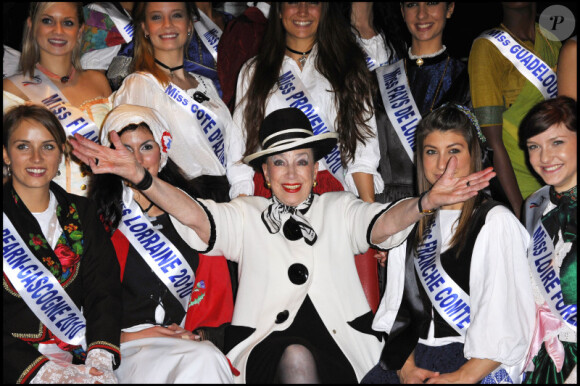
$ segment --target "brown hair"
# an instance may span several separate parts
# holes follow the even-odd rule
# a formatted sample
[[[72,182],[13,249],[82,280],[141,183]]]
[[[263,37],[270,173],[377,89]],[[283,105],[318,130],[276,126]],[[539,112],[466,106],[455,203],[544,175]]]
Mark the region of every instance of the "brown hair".
[[[32,78],[34,74],[35,65],[40,61],[40,52],[35,37],[38,23],[41,16],[47,9],[56,4],[60,4],[57,2],[30,2],[29,13],[30,27],[28,22],[24,22],[24,27],[22,45],[22,54],[19,63],[19,67],[23,74]],[[76,43],[72,53],[72,63],[75,69],[79,71],[83,69],[80,62],[81,50],[81,45],[82,33]],[[70,2],[76,6],[76,12],[80,30],[84,24],[83,2]]]
[[[334,123],[338,135],[343,166],[354,160],[358,140],[363,143],[374,135],[366,122],[371,116],[373,107],[372,98],[376,85],[372,74],[368,71],[363,51],[358,45],[351,30],[350,22],[342,16],[340,7],[323,1],[316,38],[318,54],[315,65],[317,70],[330,82],[338,114]],[[265,116],[266,103],[277,84],[286,49],[286,33],[280,18],[282,3],[274,2],[271,7],[267,28],[260,52],[253,60],[255,69],[246,94],[242,97],[247,101],[243,114],[243,123],[246,133],[246,147],[245,156],[255,153],[259,148],[259,127]],[[240,76],[249,76],[246,72]]]
[[[165,87],[170,83],[169,75],[155,64],[154,48],[149,39],[145,37],[145,33],[142,27],[146,20],[146,11],[147,7],[150,2],[136,2],[132,11],[132,16],[135,29],[133,38],[134,44],[134,53],[130,71],[142,71],[150,73]],[[193,2],[184,2],[185,6],[186,16],[192,24],[192,30],[194,17],[199,15],[197,8]],[[191,37],[189,37],[184,46],[184,56],[186,53]],[[192,31],[192,35],[195,33]]]
[[[61,153],[65,149],[64,153],[67,153],[67,139],[65,131],[58,119],[52,112],[43,106],[32,104],[25,104],[10,108],[5,114],[3,118],[3,145],[7,150],[9,140],[13,133],[20,125],[24,120],[32,120],[37,122],[47,129],[54,138]]]
[[[577,103],[574,99],[566,96],[559,96],[553,99],[546,100],[535,105],[526,115],[520,124],[519,131],[519,137],[520,147],[527,152],[527,140],[547,130],[553,125],[564,124],[569,131],[577,132],[577,125],[576,121],[577,117],[576,107]]]
[[[463,136],[468,146],[469,153],[471,158],[470,173],[476,172],[482,170],[482,145],[478,136],[476,127],[465,113],[458,108],[452,105],[446,105],[435,110],[422,119],[417,127],[416,136],[416,150],[417,184],[419,192],[424,192],[430,189],[432,186],[426,178],[423,166],[423,160],[424,142],[426,137],[433,132],[437,131],[446,132],[450,131],[455,132]],[[465,234],[469,225],[471,216],[476,208],[480,205],[484,197],[480,194],[465,201],[458,222],[457,229],[450,242],[450,248],[459,245],[458,252],[462,249],[466,239]],[[433,221],[434,216],[425,216],[419,222],[414,245],[415,248],[422,243],[422,236],[424,231],[432,220]]]

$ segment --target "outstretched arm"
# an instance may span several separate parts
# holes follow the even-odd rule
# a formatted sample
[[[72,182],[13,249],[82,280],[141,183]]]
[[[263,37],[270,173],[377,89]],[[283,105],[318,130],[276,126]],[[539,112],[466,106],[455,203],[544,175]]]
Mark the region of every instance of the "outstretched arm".
[[[110,173],[115,174],[134,184],[138,184],[145,177],[145,170],[130,151],[125,148],[120,139],[117,132],[113,131],[110,134],[110,139],[116,149],[113,149],[97,144],[76,133],[70,141],[74,148],[73,153],[83,162],[90,166],[94,174]],[[210,223],[203,208],[182,191],[154,176],[153,183],[149,188],[142,192],[159,207],[196,232],[199,237],[203,242],[208,243],[210,235]]]
[[[451,205],[465,201],[477,195],[478,191],[489,185],[489,180],[495,176],[495,173],[491,167],[464,177],[454,177],[455,171],[457,167],[457,157],[451,157],[443,174],[426,195],[422,197],[422,208],[426,210],[438,208],[442,206]],[[397,233],[418,221],[422,216],[418,208],[418,198],[408,200],[402,201],[386,212],[377,220],[371,234],[371,242],[376,245],[381,244],[389,237]]]

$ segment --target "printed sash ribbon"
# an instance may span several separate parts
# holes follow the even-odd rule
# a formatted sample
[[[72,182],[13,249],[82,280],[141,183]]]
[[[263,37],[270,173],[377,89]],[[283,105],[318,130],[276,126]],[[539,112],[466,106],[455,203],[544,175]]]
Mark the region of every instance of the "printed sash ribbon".
[[[376,74],[381,95],[384,106],[390,121],[394,128],[404,148],[412,162],[414,162],[415,142],[415,134],[417,126],[422,118],[419,110],[415,102],[408,83],[404,65],[404,60],[400,60],[390,65],[377,68]]]
[[[433,306],[445,321],[464,338],[470,325],[470,297],[444,270],[441,263],[441,252],[442,240],[440,226],[440,216],[438,211],[436,218],[424,232],[421,245],[416,249],[414,261],[416,270],[420,280]],[[481,384],[494,383],[514,383],[513,379],[521,379],[519,374],[509,374],[503,366],[499,366],[482,380]]]
[[[50,110],[58,119],[67,133],[67,136],[71,136],[77,133],[94,142],[99,144],[99,129],[95,123],[89,119],[87,115],[82,111],[68,102],[66,98],[50,79],[36,68],[33,79],[26,78],[20,73],[9,78],[22,92],[28,96],[31,101],[40,103]]]
[[[213,57],[215,62],[217,63],[217,58],[218,52],[217,50],[219,41],[221,37],[222,33],[221,29],[206,15],[202,11],[198,11],[201,17],[201,20],[199,20],[194,23],[194,27],[205,47],[206,47]]]
[[[292,69],[288,64],[284,64],[282,68],[282,74],[279,78],[278,83],[278,88],[274,94],[285,107],[293,107],[302,110],[311,123],[314,135],[331,132],[330,127],[333,127],[323,115],[319,108],[314,102],[314,98],[312,98],[298,76],[294,74]],[[345,171],[341,163],[341,157],[338,143],[321,161],[324,165],[341,184],[345,187]]]
[[[536,227],[532,235],[532,246],[528,251],[528,262],[534,278],[541,292],[551,311],[571,329],[576,333],[577,319],[577,304],[568,305],[564,303],[559,275],[556,273],[553,262],[554,252],[554,246],[553,242],[541,221],[540,221]]]
[[[130,19],[125,15],[118,10],[113,4],[106,2],[102,2],[98,3],[95,3],[90,6],[91,8],[109,15],[114,24],[126,43],[132,42],[134,31],[134,27]]]
[[[31,252],[28,246],[22,239],[7,215],[3,212],[3,270],[12,285],[32,311],[39,319],[57,338],[66,343],[74,346],[81,345],[85,351],[87,348],[85,335],[86,331],[86,320],[81,312],[56,278]]]
[[[193,288],[195,280],[195,274],[187,261],[179,251],[161,232],[154,228],[133,197],[133,191],[125,186],[123,192],[122,211],[123,215],[118,228],[125,236],[152,270],[187,311],[188,304]]]
[[[225,140],[225,131],[223,122],[221,122],[216,113],[207,107],[200,104],[193,99],[183,90],[171,82],[164,91],[175,103],[197,122],[215,155],[224,168],[226,167]],[[144,74],[150,77],[158,84],[162,87],[152,74],[146,73]]]
[[[492,29],[482,33],[477,39],[482,38],[489,40],[497,47],[501,54],[513,64],[519,72],[537,88],[541,92],[545,99],[550,99],[557,96],[557,74],[544,61],[522,46],[507,32],[499,29]]]

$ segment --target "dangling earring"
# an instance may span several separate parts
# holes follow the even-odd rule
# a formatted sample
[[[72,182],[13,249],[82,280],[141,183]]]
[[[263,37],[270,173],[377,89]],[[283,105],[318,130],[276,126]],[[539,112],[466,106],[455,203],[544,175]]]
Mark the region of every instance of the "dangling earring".
[[[11,170],[11,164],[6,164],[5,167],[5,171],[6,177],[10,177],[12,173]]]
[[[190,32],[192,31],[188,31],[187,36],[190,37],[192,33]]]
[[[314,189],[317,185],[317,181],[315,179],[313,183],[313,187]]]
[[[270,182],[266,182],[266,185],[268,189],[271,189],[271,183]]]
[[[59,176],[61,175],[61,173],[60,169],[57,169],[57,171],[56,175]]]

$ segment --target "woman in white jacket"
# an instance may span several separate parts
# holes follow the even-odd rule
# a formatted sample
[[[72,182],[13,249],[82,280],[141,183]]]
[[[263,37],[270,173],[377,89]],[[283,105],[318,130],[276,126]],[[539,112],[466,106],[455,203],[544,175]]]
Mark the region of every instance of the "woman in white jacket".
[[[421,202],[416,198],[407,199],[394,205],[364,203],[351,193],[338,192],[314,195],[312,189],[318,170],[318,161],[336,145],[336,133],[314,135],[308,119],[299,109],[289,108],[276,111],[265,118],[260,130],[261,150],[246,157],[244,161],[261,170],[274,195],[271,199],[260,197],[241,197],[230,202],[218,204],[209,200],[196,200],[156,178],[152,178],[135,160],[132,154],[122,148],[114,133],[110,136],[117,151],[89,143],[82,138],[73,139],[74,153],[90,164],[95,173],[114,173],[132,181],[141,181],[135,185],[152,200],[180,220],[175,225],[182,236],[191,246],[205,254],[222,254],[239,263],[240,283],[231,328],[226,334],[226,343],[231,348],[227,354],[241,374],[235,381],[251,383],[257,382],[308,383],[358,382],[376,362],[383,344],[370,328],[372,313],[364,295],[354,264],[354,255],[373,246],[383,249],[392,248],[404,241],[413,223],[420,219],[422,210],[463,201],[477,194],[495,174],[490,169],[464,177],[454,177],[454,162],[429,193],[421,197]]]

